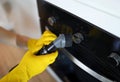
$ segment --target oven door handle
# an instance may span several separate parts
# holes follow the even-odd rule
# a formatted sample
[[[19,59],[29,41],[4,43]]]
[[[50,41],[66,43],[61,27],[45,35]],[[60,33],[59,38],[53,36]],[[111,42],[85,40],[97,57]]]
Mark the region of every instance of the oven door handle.
[[[62,51],[66,54],[68,58],[80,68],[95,78],[102,82],[115,82],[117,81],[113,81],[106,77],[101,75],[90,68],[84,64],[83,63],[73,56],[71,56],[73,55],[66,50],[67,49],[62,49]]]

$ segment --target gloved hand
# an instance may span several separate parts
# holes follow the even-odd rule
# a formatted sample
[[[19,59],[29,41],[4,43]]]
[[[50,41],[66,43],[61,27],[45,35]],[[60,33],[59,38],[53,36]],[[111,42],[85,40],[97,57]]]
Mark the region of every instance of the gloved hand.
[[[30,39],[28,42],[28,49],[32,50],[30,49],[32,49],[33,53],[34,52],[38,51],[41,47],[38,45],[47,45],[51,42],[57,38],[56,35],[55,35],[51,32],[48,30],[46,30],[41,37],[42,38],[36,39]],[[34,47],[35,47],[35,48],[34,49]]]
[[[50,54],[37,56],[33,54],[37,51],[41,48],[42,48],[43,45],[47,45],[52,41],[56,39],[56,36],[49,31],[45,31],[41,38],[37,40],[30,40],[28,43],[29,50],[26,52],[19,65],[8,74],[0,80],[0,82],[26,82],[32,77],[42,72],[46,69],[48,65],[53,63],[55,60],[58,54],[58,52],[57,51]]]

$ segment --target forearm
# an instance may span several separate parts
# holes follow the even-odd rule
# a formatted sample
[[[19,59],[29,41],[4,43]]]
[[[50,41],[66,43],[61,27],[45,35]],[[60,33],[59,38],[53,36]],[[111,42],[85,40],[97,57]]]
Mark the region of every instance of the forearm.
[[[7,30],[6,30],[1,27],[0,28],[0,42],[11,45],[16,45],[16,34]]]
[[[20,46],[24,47],[22,46],[27,47],[27,43],[30,38],[29,37],[18,34],[15,33],[11,31],[6,30],[1,27],[0,28],[0,42],[10,45],[17,46],[18,46],[22,47]]]
[[[29,37],[17,34],[16,37],[16,45],[20,47],[28,47],[28,41],[32,38],[29,38]]]

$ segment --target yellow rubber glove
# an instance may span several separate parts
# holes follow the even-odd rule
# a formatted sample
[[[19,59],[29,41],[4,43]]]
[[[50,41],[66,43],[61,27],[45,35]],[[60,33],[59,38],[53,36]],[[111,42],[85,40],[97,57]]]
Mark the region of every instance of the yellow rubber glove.
[[[19,65],[9,73],[0,80],[0,82],[26,82],[31,78],[36,75],[42,72],[46,69],[48,65],[53,63],[58,55],[58,52],[57,51],[50,54],[37,56],[33,54],[35,53],[35,52],[41,48],[42,48],[43,45],[47,45],[48,44],[52,41],[56,39],[56,36],[52,33],[49,31],[45,31],[42,36],[39,40],[30,40],[28,43],[29,50],[26,52]]]

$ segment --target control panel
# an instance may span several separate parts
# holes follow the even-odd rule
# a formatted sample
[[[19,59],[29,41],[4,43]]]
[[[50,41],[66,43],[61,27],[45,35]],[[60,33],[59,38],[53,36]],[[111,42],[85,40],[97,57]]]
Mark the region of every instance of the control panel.
[[[111,80],[120,82],[120,40],[119,38],[92,24],[81,18],[74,15],[51,4],[45,3],[44,2],[38,6],[43,9],[39,12],[43,14],[40,14],[41,20],[40,19],[43,33],[46,27],[47,28],[58,36],[58,35],[62,33],[65,34],[72,34],[73,43],[72,47],[66,48],[66,50],[70,53],[76,58],[95,71],[101,75],[111,79]]]

